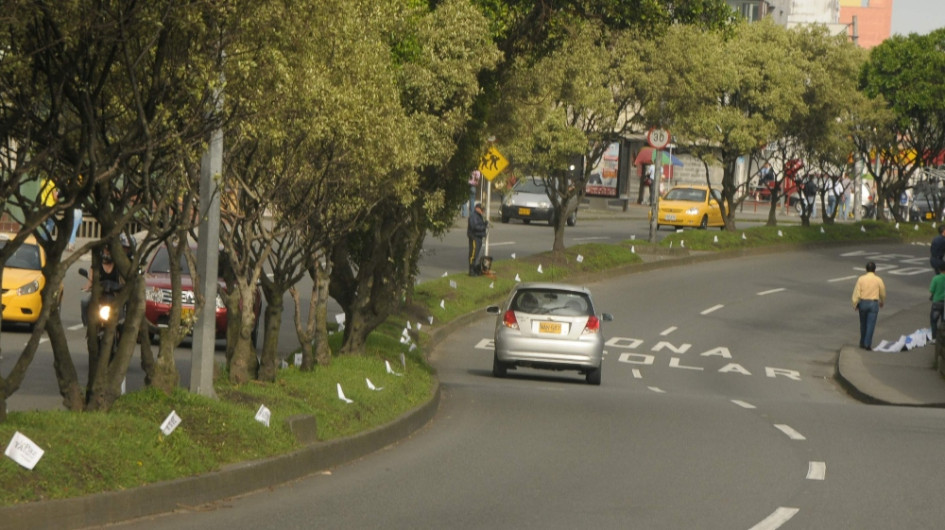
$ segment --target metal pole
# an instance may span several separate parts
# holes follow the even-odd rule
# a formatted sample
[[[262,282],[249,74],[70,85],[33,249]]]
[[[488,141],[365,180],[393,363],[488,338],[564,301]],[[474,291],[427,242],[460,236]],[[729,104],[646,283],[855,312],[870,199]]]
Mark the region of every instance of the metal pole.
[[[220,213],[220,202],[216,178],[222,171],[223,134],[221,129],[217,129],[212,132],[208,151],[202,156],[199,195],[201,215],[198,230],[197,261],[197,276],[200,284],[193,287],[199,290],[204,301],[202,308],[197,314],[193,335],[190,387],[191,391],[199,395],[210,397],[216,397],[213,385],[213,374],[216,328],[215,321],[216,301],[218,286],[218,257]],[[222,92],[218,92],[217,109],[222,109]]]
[[[484,208],[486,217],[487,228],[491,227],[491,180],[486,179],[487,184],[486,195],[486,207]],[[483,256],[489,256],[489,238],[490,230],[487,229],[483,252]]]
[[[649,242],[656,242],[656,226],[658,218],[658,207],[659,197],[658,192],[659,188],[658,183],[662,176],[662,165],[659,166],[659,173],[655,170],[657,158],[661,160],[662,150],[653,150],[654,155],[651,161],[654,167],[654,174],[650,184],[650,198],[651,202],[650,209],[649,238]]]

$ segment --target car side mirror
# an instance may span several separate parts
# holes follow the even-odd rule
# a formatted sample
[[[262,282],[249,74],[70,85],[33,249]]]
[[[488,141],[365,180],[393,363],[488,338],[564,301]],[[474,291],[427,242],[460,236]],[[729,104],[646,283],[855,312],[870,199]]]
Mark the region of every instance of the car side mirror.
[[[614,320],[613,315],[609,313],[601,313],[600,318],[603,321],[609,322]]]
[[[486,308],[486,312],[492,314],[499,314],[500,310],[499,306],[493,305]]]

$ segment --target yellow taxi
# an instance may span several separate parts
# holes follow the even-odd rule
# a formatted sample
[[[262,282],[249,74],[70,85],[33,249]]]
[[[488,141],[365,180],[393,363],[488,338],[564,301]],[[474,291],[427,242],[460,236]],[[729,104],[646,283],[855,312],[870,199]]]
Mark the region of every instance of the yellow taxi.
[[[33,236],[29,236],[10,258],[6,262],[3,270],[2,283],[2,321],[7,322],[16,322],[32,324],[38,319],[42,306],[41,292],[46,282],[41,269],[45,263],[45,256],[44,251]],[[14,234],[0,233],[0,248],[4,247],[6,243],[14,238]]]
[[[724,227],[724,222],[719,204],[722,199],[720,192],[707,186],[689,185],[674,187],[658,200],[657,229],[662,226],[683,227],[695,227],[703,229],[710,227]]]

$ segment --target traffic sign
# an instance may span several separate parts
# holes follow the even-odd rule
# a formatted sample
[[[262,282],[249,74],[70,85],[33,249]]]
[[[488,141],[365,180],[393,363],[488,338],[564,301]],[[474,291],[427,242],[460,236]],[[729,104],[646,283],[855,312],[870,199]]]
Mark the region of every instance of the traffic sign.
[[[508,163],[507,159],[494,147],[490,147],[486,154],[482,156],[480,160],[479,169],[482,174],[487,180],[491,181],[503,170],[507,167]]]
[[[670,134],[667,130],[659,128],[653,128],[648,131],[646,136],[648,144],[652,147],[659,150],[667,147],[670,142]]]

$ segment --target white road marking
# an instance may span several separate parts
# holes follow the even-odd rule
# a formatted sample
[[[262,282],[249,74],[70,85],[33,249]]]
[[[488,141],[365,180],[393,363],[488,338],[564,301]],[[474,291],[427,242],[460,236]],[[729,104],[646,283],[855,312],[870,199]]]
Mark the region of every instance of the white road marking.
[[[652,391],[658,393],[665,393],[665,391],[657,387],[651,387],[647,387]]]
[[[768,290],[766,291],[758,292],[757,295],[760,296],[777,293],[779,292],[786,291],[786,289],[784,288],[777,288],[775,289]]]
[[[676,326],[672,326],[660,332],[660,336],[664,336],[668,335],[678,329]]]
[[[82,324],[76,324],[78,325],[74,325],[67,328],[68,330],[73,331],[83,329],[85,326]]]
[[[715,306],[714,306],[702,311],[700,314],[702,315],[706,315],[724,307],[725,306],[720,304]]]
[[[804,436],[795,430],[791,427],[785,424],[775,424],[774,426],[781,431],[791,439],[794,440],[807,440]]]
[[[513,241],[509,241],[507,242],[490,242],[489,245],[492,246],[507,246],[514,245],[517,243]]]
[[[574,241],[601,240],[607,240],[611,238],[607,236],[589,236],[587,237],[574,238]]]
[[[640,370],[638,369],[632,369],[632,374],[635,379],[642,379],[642,374]]]
[[[806,478],[810,480],[825,480],[826,465],[825,462],[811,461],[809,463],[809,467],[808,472]]]
[[[751,528],[750,530],[774,530],[781,527],[785,523],[789,521],[795,514],[799,512],[799,508],[779,507],[778,509],[766,518]]]
[[[744,401],[736,400],[731,400],[731,402],[743,408],[748,409],[754,409],[757,408],[753,405]]]
[[[838,278],[830,279],[829,278],[828,282],[837,282],[846,281],[857,278],[857,276],[853,275],[855,276],[847,276]]]

